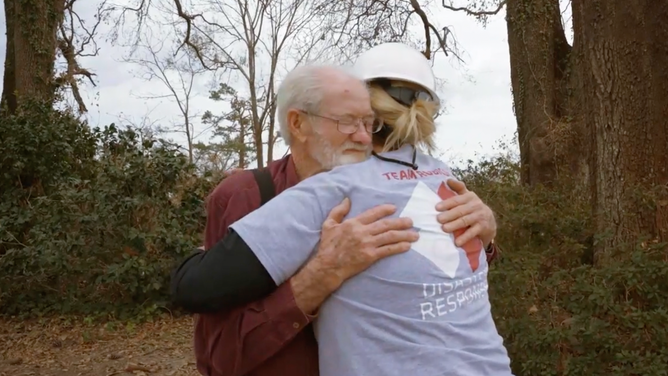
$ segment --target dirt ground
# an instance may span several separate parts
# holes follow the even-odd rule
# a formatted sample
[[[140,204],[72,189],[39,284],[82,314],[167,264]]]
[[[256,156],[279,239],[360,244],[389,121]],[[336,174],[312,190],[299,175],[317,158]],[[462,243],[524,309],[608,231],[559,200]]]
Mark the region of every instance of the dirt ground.
[[[192,338],[193,322],[191,317],[184,317],[176,319],[163,318],[150,323],[139,324],[111,322],[103,324],[91,324],[85,320],[66,317],[25,321],[0,319],[0,376],[105,376],[144,375],[197,376],[192,349]]]

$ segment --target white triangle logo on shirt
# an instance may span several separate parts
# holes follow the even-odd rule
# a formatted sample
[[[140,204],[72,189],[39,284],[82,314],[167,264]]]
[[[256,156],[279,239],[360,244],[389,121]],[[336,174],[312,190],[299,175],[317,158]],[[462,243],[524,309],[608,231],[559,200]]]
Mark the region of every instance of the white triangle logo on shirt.
[[[460,259],[460,252],[455,244],[452,234],[445,233],[442,229],[436,218],[438,213],[434,207],[441,199],[436,192],[432,191],[427,185],[422,182],[418,181],[413,191],[409,200],[400,215],[400,217],[410,217],[413,221],[413,226],[419,229],[420,237],[418,241],[412,244],[412,249],[428,259],[441,270],[450,278],[454,278]]]

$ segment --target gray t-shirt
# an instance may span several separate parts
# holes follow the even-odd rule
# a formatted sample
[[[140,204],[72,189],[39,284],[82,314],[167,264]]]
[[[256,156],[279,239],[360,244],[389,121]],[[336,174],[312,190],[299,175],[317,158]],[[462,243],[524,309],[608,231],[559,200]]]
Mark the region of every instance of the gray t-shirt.
[[[443,198],[454,195],[444,182],[452,173],[442,161],[418,153],[417,170],[373,157],[363,162],[339,167],[312,177],[287,190],[231,226],[251,248],[277,284],[281,284],[296,273],[317,250],[321,227],[329,212],[347,196],[353,204],[349,216],[354,216],[379,204],[390,203],[397,206],[396,216],[410,216],[420,232],[420,240],[406,253],[385,258],[343,284],[321,307],[314,327],[319,346],[321,376],[404,376],[409,375],[432,376],[512,376],[509,357],[491,315],[487,280],[488,264],[480,241],[470,242],[466,247],[477,246],[478,254],[468,259],[464,250],[455,246],[452,235],[443,232],[436,219],[435,205]],[[408,162],[412,156],[412,148],[408,147],[381,155]]]

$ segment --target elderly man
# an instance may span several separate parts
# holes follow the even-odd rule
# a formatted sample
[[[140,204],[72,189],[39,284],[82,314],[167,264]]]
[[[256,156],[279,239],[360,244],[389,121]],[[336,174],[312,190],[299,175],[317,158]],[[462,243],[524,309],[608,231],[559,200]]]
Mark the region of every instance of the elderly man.
[[[368,210],[357,217],[361,225],[352,232],[344,232],[334,226],[324,226],[321,234],[320,257],[314,258],[286,282],[271,291],[262,291],[266,298],[244,305],[244,294],[259,293],[235,290],[234,280],[240,276],[257,273],[259,261],[232,250],[220,249],[199,253],[188,259],[177,269],[173,281],[174,301],[192,311],[202,314],[196,323],[195,346],[198,369],[204,375],[218,376],[245,375],[280,375],[306,376],[318,374],[317,346],[310,326],[319,306],[332,292],[327,281],[334,274],[349,279],[381,258],[407,250],[416,238],[411,222],[405,218],[388,218],[394,212],[382,206]],[[354,132],[344,139],[330,140],[305,125],[296,137],[288,129],[287,109],[300,108],[318,113],[322,121],[340,120],[348,118],[373,118],[365,83],[340,68],[321,66],[304,66],[294,70],[285,78],[278,91],[278,117],[282,133],[293,154],[270,164],[267,169],[270,175],[263,175],[261,171],[237,173],[223,181],[209,197],[205,247],[209,249],[226,235],[228,226],[257,208],[273,196],[296,184],[302,179],[338,165],[358,162],[367,158],[371,139],[370,132]],[[477,236],[487,245],[488,257],[493,256],[496,227],[491,210],[461,184],[454,185],[461,195],[441,203],[442,210],[460,208],[442,213],[439,219],[447,232],[452,232],[468,224],[472,230],[457,239],[462,244]],[[375,241],[370,248],[361,249],[358,244],[372,234]],[[234,265],[234,271],[226,274],[219,273],[221,265]],[[269,276],[261,274],[257,277],[267,279],[269,285],[274,284]],[[304,117],[303,121],[315,121],[310,117]]]

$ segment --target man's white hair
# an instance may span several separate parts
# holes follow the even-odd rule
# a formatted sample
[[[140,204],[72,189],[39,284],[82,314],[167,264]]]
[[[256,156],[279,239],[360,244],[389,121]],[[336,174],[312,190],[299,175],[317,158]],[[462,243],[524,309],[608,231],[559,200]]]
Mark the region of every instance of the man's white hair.
[[[277,113],[280,135],[289,147],[292,141],[287,116],[289,110],[294,109],[298,109],[307,112],[318,112],[323,98],[325,85],[328,83],[328,77],[338,74],[361,80],[359,76],[355,74],[351,67],[317,64],[307,64],[296,68],[287,74],[278,88],[276,97]]]

